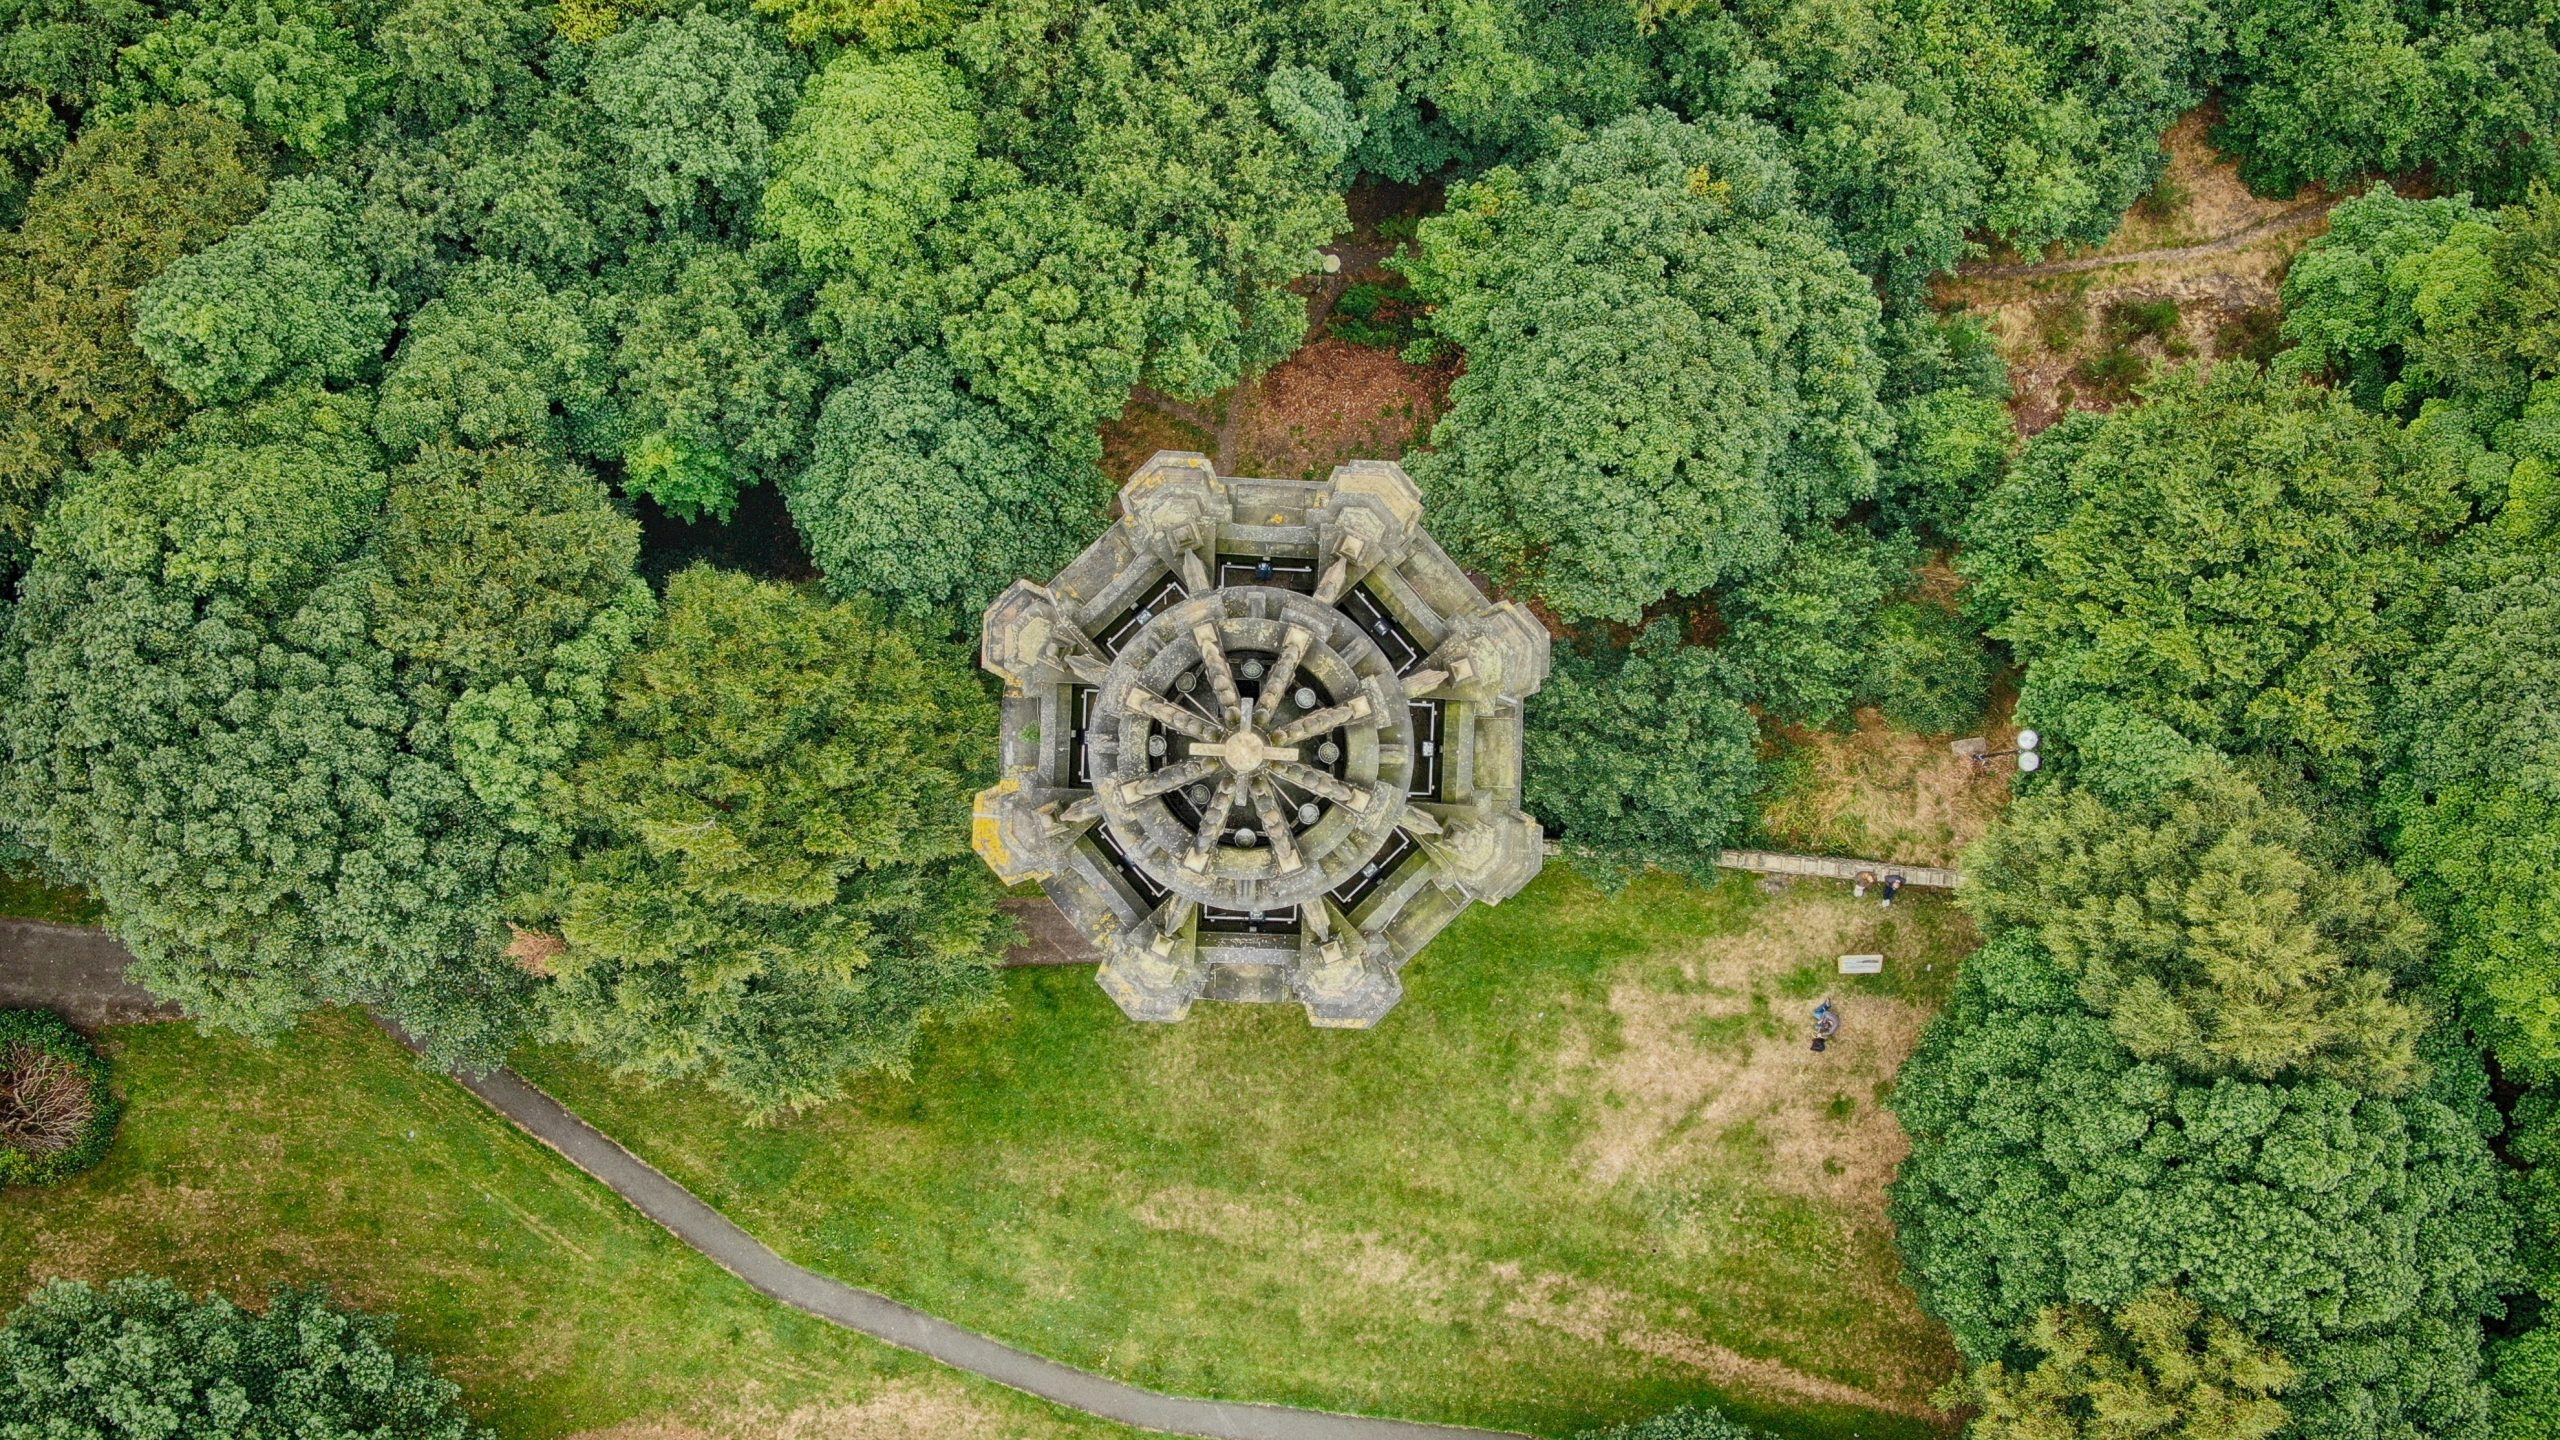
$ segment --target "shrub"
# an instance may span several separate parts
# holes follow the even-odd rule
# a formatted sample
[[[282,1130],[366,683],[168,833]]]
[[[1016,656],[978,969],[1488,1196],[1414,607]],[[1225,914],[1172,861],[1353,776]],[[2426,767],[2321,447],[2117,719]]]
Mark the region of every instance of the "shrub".
[[[51,1012],[32,1010],[0,1010],[0,1184],[49,1184],[92,1166],[103,1156],[115,1129],[120,1107],[110,1088],[108,1064],[80,1034]]]
[[[296,1440],[487,1440],[460,1409],[458,1390],[416,1358],[390,1346],[387,1319],[334,1309],[321,1290],[278,1289],[263,1312],[250,1312],[215,1294],[199,1302],[166,1280],[137,1275],[99,1286],[59,1280],[43,1287],[0,1328],[0,1436],[85,1436],[292,1437]]]
[[[1952,735],[1967,729],[1984,715],[1994,671],[1992,659],[1979,634],[1960,614],[1925,600],[1904,600],[1882,607],[1872,625],[1872,653],[1857,701],[1876,706],[1892,725],[1932,735]]]

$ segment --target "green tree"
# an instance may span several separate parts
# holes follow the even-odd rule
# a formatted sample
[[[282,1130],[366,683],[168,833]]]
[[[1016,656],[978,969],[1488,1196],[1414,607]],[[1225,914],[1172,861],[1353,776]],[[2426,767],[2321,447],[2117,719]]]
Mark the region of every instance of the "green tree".
[[[2007,405],[2011,395],[2007,367],[1978,318],[1964,315],[1951,321],[1907,312],[1888,317],[1882,344],[1887,376],[1880,395],[1894,418],[1894,445],[1881,455],[1876,520],[1882,526],[1913,535],[1934,548],[1956,540],[1971,509],[2005,474],[2018,435]]]
[[[2492,1440],[2536,1440],[2560,1431],[2560,1327],[2548,1321],[2493,1347]]]
[[[486,111],[526,96],[540,83],[534,69],[536,52],[545,30],[541,8],[524,0],[401,0],[374,28],[372,39],[388,75],[392,103],[397,110],[437,130],[451,126],[467,114]]]
[[[1965,1399],[1980,1411],[1967,1430],[1977,1440],[2267,1440],[2282,1430],[2288,1417],[2278,1396],[2294,1381],[2294,1369],[2280,1352],[2165,1286],[2139,1295],[2109,1314],[2087,1305],[2052,1306],[2039,1313],[2025,1344],[2040,1356],[2032,1366],[2016,1370],[2000,1360],[1978,1368],[1967,1377]]]
[[[2463,196],[2406,201],[2379,184],[2367,193],[2343,201],[2332,209],[2328,231],[2313,241],[2287,272],[2283,294],[2283,335],[2294,346],[2277,360],[2278,372],[2343,380],[2363,406],[2404,412],[2415,407],[2394,392],[2401,360],[2421,329],[2416,300],[2443,268],[2429,262],[2457,231],[2465,232],[2464,251],[2476,256],[2480,238],[2495,225]]]
[[[1305,8],[1299,43],[1342,97],[1352,169],[1410,183],[1507,160],[1522,161],[1550,143],[1567,123],[1603,125],[1658,97],[1661,81],[1652,47],[1625,0],[1571,0],[1550,5],[1509,0],[1457,5],[1431,0],[1321,0]]]
[[[2077,1303],[2112,1311],[2163,1285],[2285,1353],[2300,1373],[2285,1393],[2291,1436],[2362,1440],[2417,1434],[2479,1440],[2488,1398],[2478,1376],[2482,1317],[2509,1276],[2514,1217],[2498,1194],[2498,1168],[2482,1137],[2496,1122],[2478,1060],[2448,1044],[2430,1050],[2428,1084],[2395,1098],[2324,1079],[2279,1084],[2227,1076],[2204,1082],[2126,1055],[2105,1020],[2082,1009],[2078,984],[2024,931],[2011,931],[1966,960],[1955,995],[1898,1076],[1892,1104],[1914,1145],[1892,1188],[1896,1236],[1925,1306],[1949,1324],[1961,1353],[1974,1365],[2001,1359],[2048,1306]]]
[[[372,287],[361,267],[354,236],[353,197],[342,184],[330,179],[286,179],[274,185],[265,210],[217,243],[170,265],[133,295],[134,340],[175,389],[198,403],[235,403],[282,381],[300,378],[340,381],[362,378],[377,366],[393,327],[393,296]]]
[[[178,421],[184,409],[131,339],[133,291],[183,255],[211,242],[259,208],[267,187],[252,139],[239,126],[205,110],[152,108],[91,124],[33,191],[21,227],[0,238],[0,407],[0,574],[21,561],[46,495],[64,467],[119,447],[149,443]]]
[[[444,294],[413,313],[383,383],[376,418],[376,433],[389,451],[403,456],[440,440],[476,447],[511,444],[619,458],[620,441],[607,342],[597,332],[582,296],[553,290],[520,266],[482,260],[456,271]]]
[[[381,86],[381,68],[326,0],[207,0],[203,4],[175,8],[158,26],[121,54],[121,69],[129,78],[127,104],[148,101],[206,106],[308,159],[326,156],[352,132]]]
[[[895,287],[899,272],[920,263],[924,232],[944,216],[963,189],[976,158],[977,126],[970,95],[958,73],[932,56],[912,54],[883,59],[848,50],[809,81],[788,129],[777,144],[759,218],[763,226],[786,243],[804,269],[883,289]]]
[[[792,61],[768,42],[762,27],[716,15],[699,4],[682,16],[661,15],[629,25],[595,43],[586,68],[586,97],[597,115],[600,138],[622,183],[673,227],[751,207],[763,187],[770,149],[795,99]]]
[[[0,219],[14,224],[35,177],[54,161],[112,82],[118,51],[144,34],[156,17],[147,0],[12,0],[0,6]]]
[[[487,1435],[462,1410],[459,1389],[394,1342],[390,1320],[334,1307],[323,1290],[277,1289],[263,1312],[245,1310],[216,1294],[197,1302],[165,1279],[134,1275],[100,1286],[60,1279],[41,1286],[0,1328],[0,1433],[33,1436],[292,1436],[299,1440],[476,1440]]]
[[[2365,408],[2442,423],[2458,410],[2460,423],[2491,448],[2509,452],[2546,478],[2560,461],[2560,439],[2536,411],[2560,395],[2560,283],[2560,194],[2537,182],[2524,202],[2492,213],[2474,208],[2465,197],[2408,201],[2379,186],[2334,208],[2329,229],[2289,269],[2284,292],[2285,334],[2296,346],[2276,359],[2278,371],[2341,381]],[[2521,476],[2507,486],[2480,486],[2494,505],[2508,489],[2535,483]]]
[[[2233,46],[2218,144],[2242,158],[2242,176],[2265,193],[2286,193],[2308,182],[2340,186],[2362,174],[2429,170],[2441,185],[2503,199],[2519,195],[2529,180],[2560,174],[2560,146],[2547,121],[2560,105],[2560,49],[2555,48],[2555,17],[2534,7],[2455,0],[2406,7],[2377,0],[2245,0],[2233,6]]]
[[[1728,631],[1719,647],[1743,698],[1781,722],[1830,727],[1845,720],[1870,659],[1873,618],[1886,593],[1886,559],[1864,531],[1841,531],[1824,527],[1786,545],[1774,566],[1727,585],[1717,599]]]
[[[1969,235],[1986,232],[2028,252],[2060,239],[2097,244],[2159,176],[2164,160],[2157,139],[2173,120],[2203,99],[2225,44],[2219,6],[2185,0],[2035,9],[1997,5],[1950,7],[1923,0],[1888,0],[1846,8],[1820,0],[1666,0],[1638,5],[1658,28],[1669,87],[1688,113],[1757,117],[1786,134],[1802,176],[1806,205],[1833,221],[1848,252],[1903,297],[1916,298],[1917,281],[1957,259]]]
[[[617,184],[609,160],[574,144],[575,126],[526,128],[497,117],[479,114],[433,134],[380,133],[347,162],[361,196],[357,239],[376,274],[401,295],[404,313],[440,293],[451,269],[475,257],[521,265],[555,288],[585,280],[599,263],[629,252],[649,226],[644,207]]]
[[[398,659],[405,684],[424,707],[442,706],[454,768],[491,819],[511,837],[505,863],[528,862],[567,839],[547,813],[588,728],[603,714],[606,680],[614,664],[637,644],[656,615],[655,597],[635,575],[639,530],[594,477],[574,463],[513,446],[479,452],[434,446],[394,473],[377,548],[383,565],[373,580],[375,641]]]
[[[874,595],[908,618],[971,630],[987,603],[1016,576],[1052,574],[1100,531],[1107,492],[1094,465],[1051,451],[1007,421],[994,407],[958,388],[949,363],[935,352],[919,349],[892,369],[845,384],[830,395],[817,426],[810,465],[783,485],[795,523],[836,595]]]
[[[526,678],[581,611],[617,601],[613,568],[637,543],[592,482],[529,457],[423,461],[393,483],[378,466],[361,397],[300,391],[245,411],[201,413],[176,438],[138,458],[110,456],[69,484],[48,514],[0,656],[0,808],[51,864],[99,894],[144,983],[214,1023],[265,1032],[324,1002],[378,1005],[449,1060],[494,1063],[521,1032],[533,979],[500,954],[499,900],[528,859],[458,765],[447,721],[459,684]],[[575,554],[544,553],[563,538],[581,546]]]
[[[1624,650],[1598,646],[1558,648],[1551,676],[1531,703],[1523,782],[1527,809],[1561,829],[1565,851],[1585,873],[1605,883],[1621,884],[1650,864],[1699,877],[1713,876],[1718,850],[1748,823],[1760,778],[1755,720],[1733,695],[1729,668],[1713,651],[1680,645],[1677,627],[1658,620]]]
[[[1890,724],[1924,734],[1950,736],[1967,732],[1982,720],[1991,692],[1994,666],[1979,632],[1960,613],[1925,596],[1894,601],[1876,612],[1866,629],[1867,658],[1854,703],[1876,707]]]
[[[781,18],[791,43],[807,45],[830,40],[856,44],[883,51],[927,48],[948,39],[954,29],[977,8],[977,0],[754,0],[756,12]]]
[[[2394,979],[2412,973],[2425,954],[2425,927],[2399,897],[2397,882],[2381,864],[2327,865],[2310,854],[2312,822],[2227,769],[2206,774],[2163,798],[2117,807],[2075,788],[2021,799],[1971,856],[1962,903],[1994,936],[2014,930],[2033,936],[2132,1055],[2202,1076],[2237,1075],[2260,1079],[2316,1075],[2390,1094],[2417,1079],[2416,1039],[2423,1017],[2393,992]]]
[[[2436,585],[2431,547],[2464,519],[2462,450],[2356,409],[2343,395],[2268,380],[2244,365],[2224,365],[2207,381],[2176,374],[2147,391],[2148,404],[2046,431],[1973,515],[1959,568],[1977,583],[1974,602],[2028,670],[2018,714],[2077,748],[2109,717],[2136,716],[2185,741],[2239,754],[2269,751],[2347,788],[2367,777],[2377,756],[2384,678],[2413,651],[2413,625]]]
[[[551,923],[567,943],[556,961],[556,1027],[608,1065],[655,1079],[694,1075],[764,1112],[831,1099],[852,1071],[902,1068],[922,1018],[975,1004],[988,995],[1001,932],[993,883],[968,849],[968,796],[992,768],[993,708],[964,662],[841,605],[736,573],[695,568],[671,580],[658,632],[615,672],[609,708],[576,772],[564,823],[578,831],[574,857],[554,883]]]
[[[1269,76],[1294,14],[1284,9],[1239,9],[1220,0],[1016,0],[983,9],[958,32],[953,49],[978,92],[982,150],[1013,165],[1027,180],[1072,194],[1102,232],[1124,238],[1137,260],[1135,297],[1144,317],[1143,383],[1176,395],[1207,396],[1289,355],[1305,336],[1307,310],[1293,283],[1317,268],[1319,248],[1348,226],[1335,174],[1338,163],[1280,124],[1270,111]]]
[[[738,490],[787,475],[804,454],[816,379],[794,297],[771,264],[773,256],[682,242],[651,248],[614,279],[616,396],[627,428],[623,459],[625,489],[650,496],[679,518],[730,515]]]
[[[556,649],[579,635],[600,610],[622,601],[634,578],[640,543],[637,524],[616,508],[602,484],[580,466],[526,449],[465,450],[434,446],[394,473],[376,546],[380,556],[374,640],[403,663],[405,678],[445,693],[542,672]]]
[[[2436,974],[2462,1002],[2465,1015],[2512,1075],[2544,1082],[2560,1078],[2560,903],[2548,879],[2560,862],[2560,634],[2560,580],[2546,551],[2472,553],[2459,564],[2437,613],[2433,641],[2398,674],[2390,720],[2400,763],[2384,781],[2381,806],[2398,868],[2444,936],[2435,956]]]
[[[1416,471],[1432,493],[1441,533],[1476,562],[1509,576],[1566,618],[1632,620],[1664,593],[1691,593],[1777,565],[1790,530],[1836,515],[1874,490],[1876,449],[1891,435],[1878,395],[1877,304],[1866,284],[1791,201],[1792,177],[1769,131],[1719,120],[1689,124],[1650,110],[1574,143],[1522,173],[1503,168],[1454,192],[1447,213],[1424,223],[1421,255],[1411,270],[1437,335],[1467,351],[1467,367]]]
[[[974,394],[995,404],[1017,423],[1068,455],[1091,455],[1099,449],[1094,427],[1122,412],[1146,356],[1145,310],[1133,289],[1141,268],[1124,236],[1099,223],[1071,196],[1047,186],[1007,188],[966,207],[943,243],[941,332],[947,352]]]

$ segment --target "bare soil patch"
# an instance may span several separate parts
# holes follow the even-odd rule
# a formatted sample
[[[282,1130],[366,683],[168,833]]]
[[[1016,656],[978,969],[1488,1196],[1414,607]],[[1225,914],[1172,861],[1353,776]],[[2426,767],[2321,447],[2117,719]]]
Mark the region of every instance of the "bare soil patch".
[[[1447,388],[1456,371],[1450,365],[1407,365],[1392,351],[1328,337],[1311,342],[1238,394],[1233,461],[1239,473],[1283,478],[1320,479],[1344,461],[1365,458],[1398,459],[1421,443],[1447,403]]]
[[[1656,1179],[1689,1167],[1733,1164],[1737,1153],[1762,1152],[1770,1185],[1782,1192],[1836,1203],[1869,1218],[1882,1215],[1884,1187],[1908,1148],[1898,1126],[1877,1101],[1915,1042],[1932,1009],[1896,995],[1852,994],[1829,979],[1842,953],[1886,952],[1888,966],[1935,963],[1902,946],[1894,912],[1832,886],[1795,888],[1743,935],[1707,937],[1677,960],[1677,973],[1628,977],[1613,988],[1608,1001],[1615,1043],[1585,1047],[1594,1058],[1585,1082],[1603,1101],[1582,1153],[1588,1173],[1600,1185]],[[1821,1053],[1810,1050],[1810,1008],[1827,997],[1843,1015],[1843,1030]]]
[[[1130,401],[1121,416],[1100,427],[1103,446],[1102,469],[1115,486],[1136,471],[1150,456],[1165,450],[1211,453],[1216,445],[1214,426],[1204,428],[1192,419],[1172,413],[1162,398],[1140,390]]]
[[[2033,435],[2072,409],[2108,410],[2128,400],[2141,381],[2172,366],[2264,358],[2272,342],[2276,299],[2291,258],[2326,229],[2325,194],[2313,188],[2281,199],[2255,196],[2240,181],[2234,163],[2214,150],[2207,137],[2214,116],[2204,108],[2182,118],[2162,140],[2170,158],[2163,181],[2091,256],[2146,257],[2079,273],[2001,277],[1973,266],[1937,286],[1937,303],[1982,315],[2011,371],[2014,415],[2022,432]],[[2228,249],[2186,256],[2149,255],[2244,236],[2264,225],[2271,230]],[[1996,256],[1995,264],[2035,257]],[[2277,224],[2298,214],[2301,224]]]

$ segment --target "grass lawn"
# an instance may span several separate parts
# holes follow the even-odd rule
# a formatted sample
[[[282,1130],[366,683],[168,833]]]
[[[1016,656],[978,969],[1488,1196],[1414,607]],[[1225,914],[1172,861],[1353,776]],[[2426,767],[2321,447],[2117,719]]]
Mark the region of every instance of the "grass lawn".
[[[72,925],[96,925],[104,919],[104,907],[87,892],[50,883],[28,869],[0,864],[0,917],[16,917]]]
[[[272,1281],[327,1281],[352,1303],[401,1315],[401,1333],[464,1386],[474,1408],[509,1440],[587,1434],[633,1440],[795,1436],[797,1440],[944,1440],[956,1436],[1064,1440],[1122,1440],[1135,1434],[969,1379],[772,1304],[694,1254],[365,1024],[343,1015],[322,1018],[268,1048],[175,1025],[121,1027],[105,1038],[130,1106],[108,1161],[62,1187],[0,1191],[0,1294],[10,1302],[50,1275],[100,1279],[144,1269],[255,1302]]]
[[[1614,899],[1554,868],[1513,902],[1468,915],[1407,971],[1408,998],[1371,1033],[1314,1031],[1294,1007],[1202,1006],[1180,1026],[1130,1025],[1080,969],[1008,973],[1002,1010],[932,1034],[908,1080],[869,1080],[849,1100],[761,1129],[697,1087],[628,1084],[553,1051],[526,1057],[526,1072],[793,1258],[1076,1365],[1181,1393],[1311,1405],[1562,1435],[1705,1398],[1792,1437],[1919,1437],[1953,1430],[1924,1400],[1954,1367],[1949,1343],[1904,1291],[1882,1211],[1882,1182],[1903,1149],[1878,1101],[1972,937],[1943,898],[1911,895],[1889,912],[1824,884],[1771,893],[1738,875],[1710,891],[1652,876]],[[1809,1052],[1807,1012],[1823,994],[1841,1000],[1847,1030],[1826,1055]],[[1886,952],[1887,974],[1850,979],[1833,974],[1840,952]]]

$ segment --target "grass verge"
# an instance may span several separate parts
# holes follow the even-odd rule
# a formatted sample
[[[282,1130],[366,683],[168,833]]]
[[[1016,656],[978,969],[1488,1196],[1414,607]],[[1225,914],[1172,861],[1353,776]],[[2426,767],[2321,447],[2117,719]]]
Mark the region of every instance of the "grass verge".
[[[1068,1362],[1166,1390],[1562,1434],[1707,1398],[1787,1436],[1883,1440],[1948,1432],[1924,1401],[1953,1365],[1946,1341],[1901,1288],[1880,1194],[1902,1139],[1876,1102],[1971,941],[1960,916],[1931,896],[1884,911],[1825,885],[1771,893],[1740,876],[1709,890],[1651,876],[1614,898],[1556,869],[1517,899],[1467,916],[1407,972],[1409,998],[1374,1032],[1313,1031],[1294,1008],[1202,1005],[1183,1025],[1128,1024],[1081,970],[1011,972],[1001,1012],[931,1036],[910,1079],[866,1081],[848,1101],[762,1129],[697,1087],[641,1088],[550,1051],[528,1057],[527,1073],[793,1258]],[[1808,1052],[1804,1013],[1824,994],[1840,999],[1850,1026],[1827,1055]],[[1885,950],[1885,976],[1836,977],[1838,953]]]
[[[169,1025],[115,1028],[104,1038],[130,1109],[102,1166],[53,1188],[0,1190],[0,1293],[10,1302],[52,1275],[96,1279],[145,1270],[255,1303],[273,1281],[326,1281],[354,1305],[399,1314],[401,1335],[464,1387],[471,1407],[508,1440],[583,1434],[620,1440],[988,1436],[1038,1440],[1117,1440],[1134,1434],[953,1373],[771,1303],[681,1245],[448,1081],[422,1070],[386,1036],[352,1017],[332,1014],[266,1046]]]

